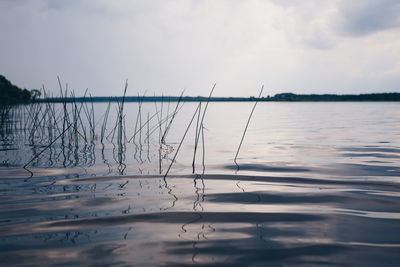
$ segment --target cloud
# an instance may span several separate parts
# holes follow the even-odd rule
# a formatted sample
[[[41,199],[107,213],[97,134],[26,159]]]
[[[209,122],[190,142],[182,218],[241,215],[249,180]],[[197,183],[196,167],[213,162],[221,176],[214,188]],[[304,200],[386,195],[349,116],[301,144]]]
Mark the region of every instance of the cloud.
[[[279,24],[279,29],[287,35],[288,41],[313,48],[313,49],[324,50],[333,48],[337,42],[334,29],[334,23],[337,16],[337,1],[323,1],[311,0],[307,1],[291,0],[286,0],[282,1],[276,0],[271,1],[282,10],[282,17]]]
[[[345,35],[357,37],[367,35],[393,28],[400,27],[400,1],[396,0],[374,0],[352,1],[346,1],[341,2],[339,8],[342,16],[342,20],[340,24],[339,28]]]
[[[192,1],[80,0],[68,1],[54,0],[0,0],[0,31],[5,38],[0,43],[0,71],[21,87],[36,88],[44,84],[57,93],[57,74],[80,94],[88,87],[93,95],[117,94],[128,77],[131,92],[144,91],[176,95],[185,87],[190,95],[205,95],[213,83],[217,81],[216,95],[248,95],[265,83],[269,94],[285,91],[304,92],[362,92],[378,90],[400,90],[396,85],[400,55],[399,49],[400,39],[395,21],[397,15],[387,9],[398,7],[394,1],[382,0],[386,5],[370,0],[355,1],[333,0],[329,1],[311,0],[280,0],[216,1],[210,0]],[[371,25],[362,25],[363,18],[381,14],[384,9],[391,18],[378,17],[368,21]]]
[[[286,24],[282,29],[288,34],[290,40],[307,45],[316,49],[331,49],[341,42],[343,37],[360,37],[400,27],[400,1],[396,0],[368,0],[356,1],[340,0],[324,1],[310,0],[306,1],[294,0],[271,0],[275,5],[279,6],[285,10],[285,16],[284,20]],[[288,27],[288,22],[291,23]]]
[[[50,9],[63,10],[67,9],[65,8],[70,8],[74,6],[79,6],[81,3],[81,1],[77,0],[72,1],[54,0],[46,0],[45,2],[45,6]]]

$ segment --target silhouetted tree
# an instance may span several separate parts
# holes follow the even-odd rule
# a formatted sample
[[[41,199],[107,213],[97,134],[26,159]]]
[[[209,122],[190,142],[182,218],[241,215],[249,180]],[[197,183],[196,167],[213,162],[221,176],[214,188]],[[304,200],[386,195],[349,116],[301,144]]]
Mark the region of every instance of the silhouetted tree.
[[[0,105],[8,105],[12,104],[29,103],[31,100],[31,95],[32,95],[31,91],[30,91],[26,89],[22,89],[14,85],[7,79],[2,75],[0,75]]]

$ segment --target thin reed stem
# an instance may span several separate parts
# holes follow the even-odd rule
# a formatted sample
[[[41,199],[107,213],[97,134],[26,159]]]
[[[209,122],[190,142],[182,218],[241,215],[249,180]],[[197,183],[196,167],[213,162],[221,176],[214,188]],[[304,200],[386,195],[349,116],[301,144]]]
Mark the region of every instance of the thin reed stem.
[[[185,138],[188,131],[197,113],[198,111],[199,113],[200,104],[199,104],[190,121],[180,142],[178,147],[170,164],[163,178],[165,180],[172,166],[175,161],[177,155]]]
[[[264,85],[263,85],[260,91],[258,98],[255,103],[252,109],[246,124],[241,140],[239,145],[234,159],[234,163],[236,164],[237,168],[238,171],[239,169],[239,165],[237,163],[237,158],[242,144],[248,127],[250,121],[254,111],[259,99],[260,98],[264,88]]]
[[[199,138],[200,134],[200,128],[198,131],[196,128],[196,134],[195,143],[193,159],[192,166],[192,171],[194,174],[195,170],[195,165],[196,155],[198,143]],[[206,105],[203,112],[202,117],[200,124],[201,125],[203,125],[205,116],[208,106],[209,103],[214,90],[216,86],[216,84],[214,84],[212,88],[208,98],[207,101]]]
[[[25,169],[26,169],[26,168],[31,162],[37,158],[47,149],[51,146],[63,135],[65,131],[66,131],[73,125],[71,124],[59,135],[48,145],[41,151],[37,154],[27,163],[22,167]]]
[[[183,96],[185,90],[183,90],[179,98],[176,106],[171,119],[169,122],[168,126],[167,126],[161,139],[161,143],[165,143],[165,139],[168,132],[175,117],[175,116],[177,113],[178,108]]]

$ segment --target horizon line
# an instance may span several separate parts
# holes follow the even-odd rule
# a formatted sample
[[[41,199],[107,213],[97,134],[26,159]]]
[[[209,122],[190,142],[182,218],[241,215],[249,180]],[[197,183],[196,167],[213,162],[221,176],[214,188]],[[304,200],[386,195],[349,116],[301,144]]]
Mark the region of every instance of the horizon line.
[[[159,102],[178,101],[195,102],[202,101],[225,102],[241,102],[264,101],[341,101],[400,101],[400,92],[388,92],[386,93],[376,93],[354,94],[304,94],[284,93],[280,93],[270,96],[255,97],[255,96],[243,97],[231,96],[225,97],[191,96],[133,96],[97,96],[65,97],[48,97],[35,99],[36,102],[69,102],[76,101],[81,102],[85,101],[102,102],[116,102],[123,100],[129,102]]]

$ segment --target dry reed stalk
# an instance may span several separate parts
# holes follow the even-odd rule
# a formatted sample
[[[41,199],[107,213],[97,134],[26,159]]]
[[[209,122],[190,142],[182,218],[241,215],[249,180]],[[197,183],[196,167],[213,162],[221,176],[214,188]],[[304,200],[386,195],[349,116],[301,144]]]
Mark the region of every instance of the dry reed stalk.
[[[200,135],[200,128],[198,131],[196,127],[196,131],[195,144],[194,151],[192,165],[192,173],[196,172],[195,171],[195,162],[197,149],[199,137]],[[205,116],[208,106],[209,103],[214,90],[216,86],[216,84],[214,84],[210,92],[209,96],[207,100],[206,105],[203,112],[202,117],[200,124],[201,125],[203,125]]]
[[[263,84],[259,94],[258,98],[255,103],[252,109],[246,124],[241,140],[239,145],[234,159],[234,163],[236,164],[238,171],[239,169],[239,165],[237,163],[237,157],[239,153],[240,149],[244,139],[248,126],[254,111],[259,99],[260,99],[262,93],[264,88],[264,86]]]
[[[173,164],[180,149],[183,142],[190,127],[197,113],[198,111],[199,113],[200,104],[199,104],[190,121],[180,142],[178,147],[170,164],[163,178],[165,182],[165,180]]]

